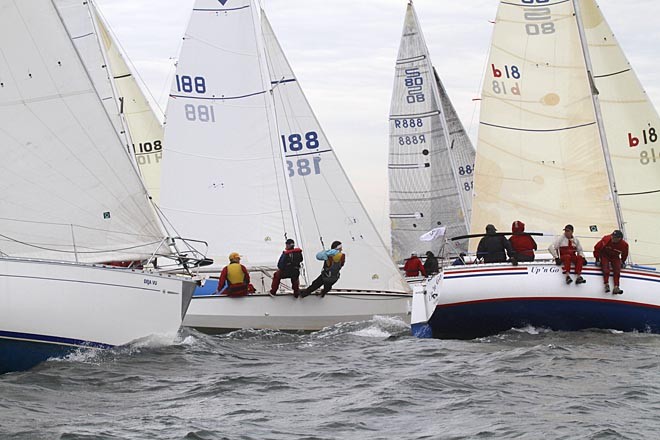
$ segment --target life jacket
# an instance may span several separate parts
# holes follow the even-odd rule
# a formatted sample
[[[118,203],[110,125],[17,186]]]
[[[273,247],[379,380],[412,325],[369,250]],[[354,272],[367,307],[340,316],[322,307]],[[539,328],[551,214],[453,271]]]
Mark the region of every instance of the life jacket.
[[[344,255],[342,252],[338,252],[338,253],[330,257],[324,262],[322,275],[324,282],[335,282],[339,279],[340,275],[340,271],[343,265],[344,259]]]
[[[227,279],[231,285],[238,284],[245,284],[245,275],[243,267],[240,263],[230,263],[227,267]]]

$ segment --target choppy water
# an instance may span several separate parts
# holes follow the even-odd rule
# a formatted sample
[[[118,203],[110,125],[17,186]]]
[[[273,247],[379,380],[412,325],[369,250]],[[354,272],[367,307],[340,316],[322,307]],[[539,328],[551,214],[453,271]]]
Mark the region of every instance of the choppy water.
[[[660,439],[660,336],[609,332],[560,333],[526,329],[474,341],[420,340],[408,336],[409,328],[399,321],[382,318],[368,322],[344,324],[310,334],[291,334],[269,331],[244,331],[222,336],[209,336],[186,330],[174,342],[151,340],[113,351],[76,354],[64,360],[51,360],[29,372],[0,375],[0,439],[471,439],[475,438],[566,439]]]

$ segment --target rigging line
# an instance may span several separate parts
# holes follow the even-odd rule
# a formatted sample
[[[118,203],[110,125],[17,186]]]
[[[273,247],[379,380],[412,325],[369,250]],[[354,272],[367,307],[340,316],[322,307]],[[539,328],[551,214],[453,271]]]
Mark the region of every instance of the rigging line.
[[[289,238],[287,233],[286,214],[286,207],[288,206],[294,232],[294,237],[296,234],[296,215],[291,198],[293,190],[289,190],[290,181],[285,166],[285,160],[283,151],[283,147],[280,143],[280,132],[277,117],[277,108],[273,88],[268,95],[264,92],[264,100],[265,110],[271,147],[273,168],[276,184],[278,199],[280,208],[282,228],[285,240]],[[256,10],[252,9],[251,14],[253,26],[253,31],[257,53],[257,60],[260,78],[263,85],[267,84],[262,67],[262,56],[268,75],[267,82],[273,82],[270,73],[272,66],[269,66],[269,62],[272,64],[268,54],[267,45],[262,26],[263,18],[259,17]],[[287,199],[286,204],[283,200],[282,189],[280,185],[280,181],[284,182]],[[273,137],[274,133],[277,137],[277,141],[273,143]],[[272,112],[268,111],[269,107],[269,102],[272,107]],[[302,237],[296,236],[296,240],[300,241]],[[258,35],[257,26],[262,33]],[[260,49],[259,45],[260,40],[263,45]],[[275,120],[271,120],[271,116],[274,116]],[[279,166],[276,161],[279,157]],[[257,23],[257,18],[260,18],[259,23]]]
[[[9,241],[30,247],[38,249],[53,252],[64,253],[93,254],[106,253],[113,252],[117,252],[136,249],[142,248],[150,246],[157,244],[161,242],[161,240],[156,241],[137,245],[124,248],[120,248],[103,250],[85,251],[71,251],[44,247],[22,241],[0,233],[0,237],[1,237]],[[80,247],[79,243],[77,246]]]
[[[530,132],[556,132],[569,130],[591,126],[596,124],[595,120],[594,122],[573,126],[559,128],[553,129],[530,129],[513,127],[494,124],[484,122],[480,122],[481,125],[517,131]]]
[[[307,197],[318,236],[322,247],[325,248],[317,217],[307,183],[305,176],[301,176]],[[290,73],[292,78],[296,79],[296,84],[300,90],[300,83],[298,82],[294,72],[285,56],[282,48],[274,33],[270,24],[266,18],[266,22],[270,30],[271,34],[277,44],[277,48],[284,59],[286,67]],[[288,126],[289,130],[291,130],[292,126],[287,109],[287,105],[282,105],[285,120]],[[281,100],[287,99],[286,100],[288,107],[293,108],[293,105],[288,94],[280,93],[279,94]],[[275,93],[272,94],[274,107],[274,112],[277,118],[277,106],[275,102]],[[284,176],[289,182],[291,184],[293,183],[291,177],[290,179],[286,171]],[[275,70],[266,50],[267,58],[271,63],[271,69]],[[292,196],[295,196],[292,190]],[[302,241],[302,236],[300,238]]]

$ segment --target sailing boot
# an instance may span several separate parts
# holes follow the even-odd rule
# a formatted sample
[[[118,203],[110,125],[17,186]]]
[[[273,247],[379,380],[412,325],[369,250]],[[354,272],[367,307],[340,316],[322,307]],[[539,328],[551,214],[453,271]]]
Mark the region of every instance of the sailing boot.
[[[300,292],[300,298],[304,298],[310,295],[310,291],[309,293],[308,289],[305,289]]]
[[[569,285],[573,282],[573,280],[570,276],[570,275],[567,274],[566,277],[566,284]]]
[[[612,294],[616,295],[620,295],[623,294],[623,290],[621,290],[619,286],[614,286],[612,293]]]
[[[270,289],[272,290],[268,291],[268,293],[271,297],[275,297],[276,295],[276,290]]]
[[[610,292],[610,288],[609,284],[605,284],[604,287],[605,293],[609,293]]]
[[[577,285],[586,283],[586,281],[580,274],[575,281]]]

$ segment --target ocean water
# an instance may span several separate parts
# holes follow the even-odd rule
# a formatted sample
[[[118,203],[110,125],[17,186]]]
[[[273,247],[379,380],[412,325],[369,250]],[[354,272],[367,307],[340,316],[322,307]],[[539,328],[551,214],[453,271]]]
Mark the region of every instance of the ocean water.
[[[376,317],[372,321],[339,325],[309,334],[295,334],[272,331],[241,331],[219,336],[209,336],[185,329],[175,338],[152,338],[131,346],[109,351],[76,353],[65,359],[50,360],[30,371],[0,376],[0,439],[445,439],[660,439],[660,335],[608,331],[554,332],[531,328],[514,330],[495,336],[471,341],[414,339],[405,324],[393,319]]]

